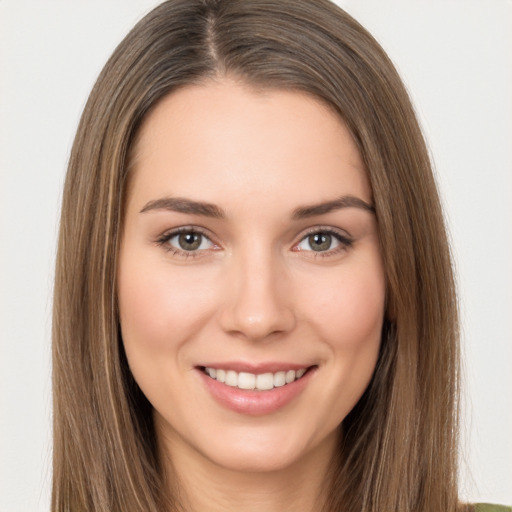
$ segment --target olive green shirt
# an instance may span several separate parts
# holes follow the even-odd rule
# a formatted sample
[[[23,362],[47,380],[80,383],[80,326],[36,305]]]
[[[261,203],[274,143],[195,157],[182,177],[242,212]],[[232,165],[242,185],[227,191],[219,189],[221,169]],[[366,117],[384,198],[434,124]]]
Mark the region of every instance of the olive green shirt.
[[[512,507],[497,505],[481,503],[479,504],[475,504],[474,512],[512,512]]]

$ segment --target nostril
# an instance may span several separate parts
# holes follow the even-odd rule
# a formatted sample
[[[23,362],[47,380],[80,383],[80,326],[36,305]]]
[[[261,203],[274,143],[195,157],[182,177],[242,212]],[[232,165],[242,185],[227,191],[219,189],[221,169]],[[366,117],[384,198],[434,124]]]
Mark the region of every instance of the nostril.
[[[240,303],[223,312],[221,318],[221,325],[224,331],[233,335],[256,341],[273,340],[278,336],[288,333],[295,327],[295,316],[291,310],[286,311],[282,308],[272,307],[272,305],[267,305],[260,307],[260,311],[255,312],[256,307],[250,308]]]

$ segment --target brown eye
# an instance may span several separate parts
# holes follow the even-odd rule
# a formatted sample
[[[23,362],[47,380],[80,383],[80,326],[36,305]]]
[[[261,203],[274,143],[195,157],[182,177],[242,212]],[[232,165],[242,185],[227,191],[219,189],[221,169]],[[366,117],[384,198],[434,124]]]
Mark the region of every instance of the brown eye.
[[[203,237],[201,234],[193,232],[189,232],[185,233],[181,233],[178,237],[178,244],[180,248],[185,251],[194,251],[198,249],[201,245]]]
[[[180,231],[164,235],[161,239],[157,242],[169,250],[185,253],[199,253],[203,251],[216,248],[215,244],[205,235],[198,231],[192,230],[180,230]]]
[[[326,251],[330,249],[332,244],[332,235],[325,233],[318,232],[320,233],[315,233],[307,237],[309,247],[314,251]]]
[[[350,237],[340,232],[328,229],[321,229],[321,228],[305,235],[295,247],[294,250],[312,253],[318,253],[326,256],[333,255],[350,247],[353,242]]]

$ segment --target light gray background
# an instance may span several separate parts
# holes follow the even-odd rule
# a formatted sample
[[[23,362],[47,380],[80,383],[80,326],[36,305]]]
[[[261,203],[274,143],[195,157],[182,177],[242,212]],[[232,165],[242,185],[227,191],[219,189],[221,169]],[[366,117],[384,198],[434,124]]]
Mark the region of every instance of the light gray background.
[[[460,285],[465,363],[461,489],[463,498],[512,504],[512,225],[512,2],[508,0],[439,0],[427,2],[399,1],[342,0],[338,1],[377,37],[397,64],[414,99],[435,160],[451,232]],[[66,162],[79,115],[91,86],[111,51],[138,18],[159,2],[155,0],[46,0],[0,0],[0,425],[0,512],[48,511],[51,451],[50,354],[51,296],[58,213]]]

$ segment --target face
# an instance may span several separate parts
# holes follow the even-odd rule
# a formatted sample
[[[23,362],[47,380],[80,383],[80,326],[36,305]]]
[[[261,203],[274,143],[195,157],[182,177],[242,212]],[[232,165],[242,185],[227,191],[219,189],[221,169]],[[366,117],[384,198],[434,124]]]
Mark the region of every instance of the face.
[[[358,151],[345,125],[322,102],[301,93],[275,90],[255,91],[232,81],[183,88],[165,98],[144,121],[134,152],[133,169],[127,198],[118,272],[120,319],[125,350],[133,376],[153,407],[158,437],[173,456],[179,454],[239,471],[264,471],[285,468],[315,454],[333,451],[339,425],[360,398],[370,380],[377,361],[384,308],[385,284],[370,186]]]

